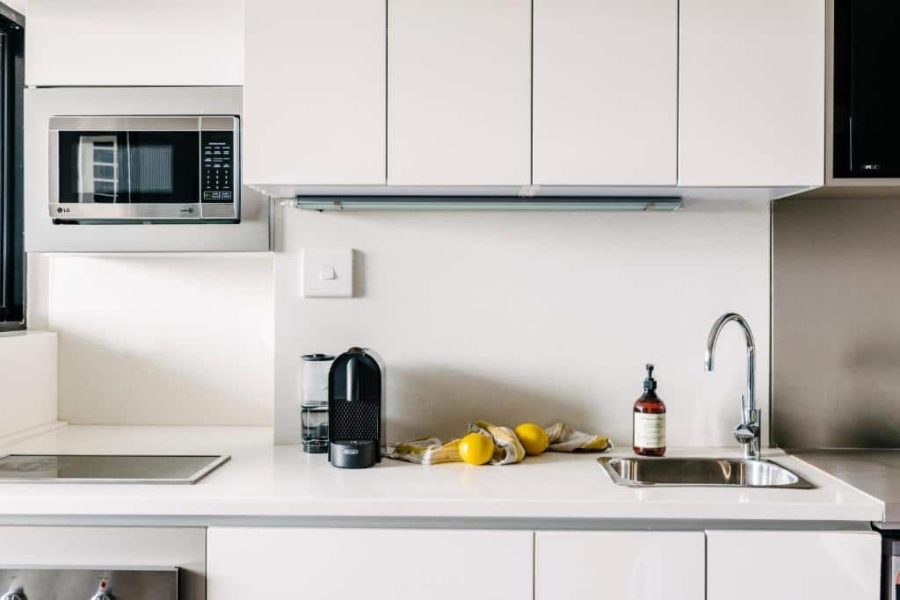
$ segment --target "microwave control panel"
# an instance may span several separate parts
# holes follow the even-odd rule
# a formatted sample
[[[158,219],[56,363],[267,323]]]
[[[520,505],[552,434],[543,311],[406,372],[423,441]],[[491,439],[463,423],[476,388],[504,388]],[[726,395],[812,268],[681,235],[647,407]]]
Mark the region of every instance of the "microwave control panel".
[[[229,203],[234,202],[234,166],[236,158],[234,154],[234,133],[230,131],[203,131],[201,135],[202,195],[202,202],[213,203]]]

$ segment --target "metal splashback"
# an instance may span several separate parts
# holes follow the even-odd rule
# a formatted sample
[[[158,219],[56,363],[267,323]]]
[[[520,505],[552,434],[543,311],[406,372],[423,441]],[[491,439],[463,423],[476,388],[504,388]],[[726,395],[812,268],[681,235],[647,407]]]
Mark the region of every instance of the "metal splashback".
[[[896,268],[900,250],[900,201],[881,198],[797,198],[780,200],[774,204],[772,227],[772,402],[771,441],[778,446],[791,449],[834,448],[900,448],[900,303],[900,269]]]

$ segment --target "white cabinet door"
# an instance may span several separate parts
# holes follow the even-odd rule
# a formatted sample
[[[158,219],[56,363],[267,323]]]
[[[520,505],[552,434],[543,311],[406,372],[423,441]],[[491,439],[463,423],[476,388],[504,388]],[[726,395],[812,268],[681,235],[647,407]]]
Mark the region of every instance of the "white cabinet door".
[[[386,8],[384,0],[248,0],[246,7],[246,79],[244,89],[244,173],[244,182],[261,184],[385,184],[385,88],[386,84],[385,51]]]
[[[677,130],[678,0],[534,0],[534,90],[533,180],[535,184],[582,185],[675,185],[677,181]]]
[[[800,532],[770,531],[708,531],[707,536],[707,554],[708,600],[787,600],[810,599],[833,600],[878,600],[880,596],[881,541],[878,534],[871,532]]]
[[[821,185],[824,178],[825,0],[680,0],[679,182],[683,185],[722,186]]]
[[[296,598],[396,600],[455,600],[472,597],[512,600],[532,600],[533,533],[529,531],[480,531],[342,529],[209,528],[207,544],[208,600],[245,600],[249,598]]]
[[[28,4],[26,46],[26,84],[36,86],[160,86],[164,85],[207,86],[241,85],[243,58],[243,0],[30,0]]]
[[[530,183],[530,53],[531,19],[530,0],[388,0],[388,183],[403,185],[521,185]]]
[[[535,600],[556,600],[566,598],[605,598],[621,600],[705,600],[705,542],[703,532],[623,532],[539,532],[535,534]]]

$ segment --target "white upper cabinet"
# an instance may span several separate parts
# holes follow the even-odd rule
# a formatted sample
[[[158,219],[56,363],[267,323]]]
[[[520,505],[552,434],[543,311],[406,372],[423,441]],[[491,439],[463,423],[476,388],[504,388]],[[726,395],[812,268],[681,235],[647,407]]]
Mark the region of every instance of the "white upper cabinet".
[[[523,185],[530,183],[530,86],[531,0],[388,0],[388,183],[400,185]]]
[[[243,0],[29,0],[27,12],[26,59],[26,84],[34,86],[209,86],[242,85],[243,76]]]
[[[677,178],[678,0],[534,0],[534,85],[533,180],[535,184],[582,185],[676,185]]]
[[[244,88],[244,181],[253,184],[385,184],[386,57],[385,42],[386,13],[384,0],[248,0],[246,7],[246,80]]]
[[[824,176],[825,0],[680,0],[680,20],[679,184],[690,186],[787,186],[822,185]]]
[[[533,600],[532,577],[532,531],[417,530],[297,528],[213,528],[208,529],[207,552],[207,600],[246,600],[252,598],[292,599],[455,600],[474,598],[505,600]]]
[[[756,531],[707,531],[708,579],[707,600],[776,600],[827,599],[880,600],[881,536],[872,532]]]
[[[674,600],[705,600],[705,541],[703,532],[600,531],[596,532],[573,531],[569,532],[536,532],[535,537],[535,600],[583,599]]]

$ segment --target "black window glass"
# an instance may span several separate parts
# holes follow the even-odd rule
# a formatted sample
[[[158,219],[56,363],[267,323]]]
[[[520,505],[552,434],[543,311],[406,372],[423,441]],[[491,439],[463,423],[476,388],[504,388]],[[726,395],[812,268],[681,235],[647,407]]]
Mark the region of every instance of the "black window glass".
[[[900,146],[896,143],[900,133],[900,113],[896,110],[900,99],[900,86],[896,74],[896,59],[900,51],[900,3],[895,0],[835,0],[834,104],[834,177],[900,177]]]
[[[24,21],[22,17],[4,6],[0,6],[0,330],[24,329],[25,268],[23,202],[23,128],[22,124],[23,78]]]

